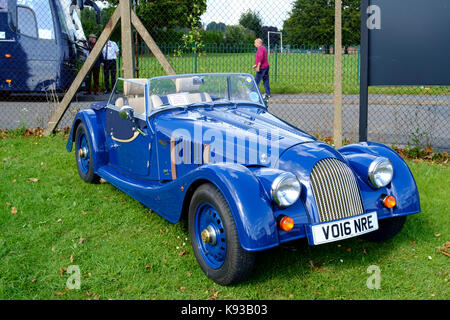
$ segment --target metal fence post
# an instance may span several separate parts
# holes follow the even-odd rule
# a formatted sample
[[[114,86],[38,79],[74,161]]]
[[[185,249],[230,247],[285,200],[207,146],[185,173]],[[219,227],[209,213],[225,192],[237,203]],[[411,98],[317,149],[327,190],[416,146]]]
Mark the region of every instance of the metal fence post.
[[[277,58],[278,46],[276,43],[275,48],[275,71],[274,82],[277,82]]]
[[[195,42],[194,49],[194,73],[197,73],[198,66],[197,63],[198,65],[197,57],[198,59],[197,54],[197,45]]]
[[[360,78],[360,57],[361,59],[360,52],[360,46],[357,46],[357,68],[356,72],[357,76],[356,86],[358,87],[359,86]]]

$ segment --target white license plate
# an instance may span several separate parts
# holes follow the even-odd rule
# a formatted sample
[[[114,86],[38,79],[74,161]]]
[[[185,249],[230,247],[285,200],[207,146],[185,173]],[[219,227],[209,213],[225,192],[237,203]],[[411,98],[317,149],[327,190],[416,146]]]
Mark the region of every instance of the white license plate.
[[[371,213],[362,215],[346,219],[311,226],[312,244],[317,245],[341,240],[354,237],[375,231],[379,229],[377,215],[376,211]]]

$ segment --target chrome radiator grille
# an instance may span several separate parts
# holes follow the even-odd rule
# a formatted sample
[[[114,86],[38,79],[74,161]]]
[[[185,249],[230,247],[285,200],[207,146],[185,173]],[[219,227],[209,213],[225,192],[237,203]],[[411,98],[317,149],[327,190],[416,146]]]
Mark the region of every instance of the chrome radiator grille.
[[[318,162],[314,167],[311,174],[311,181],[315,198],[319,212],[320,222],[325,222],[337,220],[362,214],[364,211],[361,198],[355,176],[350,168],[343,162],[339,160],[331,158],[327,158]]]

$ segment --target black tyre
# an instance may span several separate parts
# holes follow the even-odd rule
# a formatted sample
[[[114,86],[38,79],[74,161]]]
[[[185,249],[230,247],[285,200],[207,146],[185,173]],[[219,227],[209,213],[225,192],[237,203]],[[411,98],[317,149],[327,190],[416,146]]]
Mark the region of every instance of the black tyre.
[[[378,221],[379,225],[379,229],[376,231],[367,234],[362,237],[366,240],[373,242],[382,242],[390,239],[397,235],[402,229],[406,221],[407,216],[401,216],[399,217],[391,218],[380,220]]]
[[[195,192],[191,200],[189,211],[189,232],[194,253],[199,264],[204,273],[216,283],[226,286],[244,280],[250,274],[254,264],[255,254],[244,250],[241,246],[233,217],[226,201],[222,194],[216,187],[211,184],[202,184]]]
[[[88,136],[87,131],[83,123],[81,123],[77,128],[75,136],[75,154],[78,172],[80,176],[85,182],[92,183],[100,183],[100,177],[94,173],[93,162],[93,152],[91,142]]]

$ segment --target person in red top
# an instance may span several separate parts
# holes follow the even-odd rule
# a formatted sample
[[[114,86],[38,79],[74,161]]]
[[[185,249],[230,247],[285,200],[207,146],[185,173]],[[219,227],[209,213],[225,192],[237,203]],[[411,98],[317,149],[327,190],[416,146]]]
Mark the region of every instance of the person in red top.
[[[257,49],[255,64],[253,67],[256,71],[256,75],[255,80],[258,86],[262,79],[263,81],[266,97],[270,98],[271,94],[270,93],[269,74],[269,70],[270,66],[268,62],[268,53],[267,49],[263,45],[263,41],[259,38],[255,40],[254,44]]]

